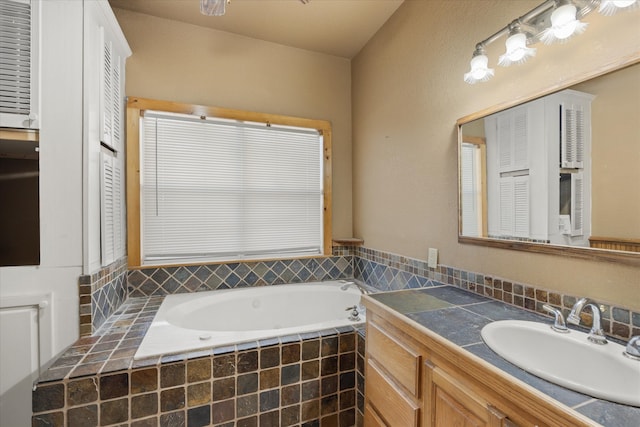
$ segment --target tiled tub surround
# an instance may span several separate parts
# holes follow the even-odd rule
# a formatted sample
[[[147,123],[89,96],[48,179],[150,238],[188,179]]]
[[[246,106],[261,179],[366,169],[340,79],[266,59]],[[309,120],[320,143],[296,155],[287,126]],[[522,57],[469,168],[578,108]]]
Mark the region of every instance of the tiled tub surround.
[[[88,336],[99,329],[109,316],[115,312],[124,302],[128,296],[127,285],[127,256],[120,259],[90,275],[84,275],[79,277],[80,321],[80,337]]]
[[[262,261],[253,261],[186,266],[147,268],[132,270],[128,272],[128,284],[129,296],[134,297],[166,295],[180,293],[204,291],[242,287],[333,280],[350,278],[354,277],[352,256],[338,256]]]
[[[607,427],[637,427],[640,419],[640,408],[612,403],[569,390],[541,379],[511,364],[493,352],[482,340],[480,330],[491,321],[513,319],[552,323],[550,318],[451,286],[439,286],[430,288],[412,289],[398,292],[380,293],[370,296],[398,313],[405,316],[527,384],[563,404],[570,407],[594,421]]]
[[[541,307],[546,303],[561,309],[566,316],[580,296],[564,295],[554,291],[529,284],[517,283],[507,279],[475,273],[441,265],[434,269],[429,268],[426,261],[380,251],[359,246],[334,247],[334,253],[354,257],[354,278],[383,291],[387,291],[435,286],[441,284],[448,284],[522,308],[542,314],[549,315]],[[602,313],[602,326],[606,334],[627,341],[631,336],[640,335],[640,312],[635,312],[626,308],[611,305],[605,302],[596,302]],[[590,313],[583,313],[582,318],[590,325]]]
[[[363,366],[363,349],[357,349],[365,343],[353,327],[329,330],[195,352],[133,361],[133,356],[162,301],[162,297],[130,298],[94,336],[81,339],[63,354],[41,378],[33,396],[33,426],[103,426],[127,424],[133,426],[281,426],[351,426],[356,424],[356,405],[363,400],[355,386],[363,384],[363,373],[357,374],[356,365]]]

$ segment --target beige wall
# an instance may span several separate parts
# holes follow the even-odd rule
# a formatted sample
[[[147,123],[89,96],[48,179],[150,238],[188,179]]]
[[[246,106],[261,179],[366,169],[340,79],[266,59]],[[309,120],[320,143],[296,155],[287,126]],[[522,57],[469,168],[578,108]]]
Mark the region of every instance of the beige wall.
[[[586,296],[640,310],[640,267],[458,244],[456,119],[501,104],[510,104],[558,86],[563,86],[594,69],[617,63],[630,56],[640,57],[640,10],[610,17],[593,14],[588,17],[589,26],[586,32],[565,44],[546,46],[538,43],[538,55],[524,65],[505,68],[496,66],[496,76],[490,82],[470,85],[463,82],[475,44],[540,3],[538,0],[436,1],[407,0],[352,62],[353,146],[353,186],[354,235],[363,238],[366,246],[426,260],[428,247],[439,248],[441,263],[470,271],[488,274],[576,295]],[[504,38],[489,47],[490,63],[495,65],[504,48]]]
[[[348,237],[352,236],[351,193],[351,87],[350,62],[346,59],[283,46],[271,43],[119,9],[114,10],[133,53],[127,62],[126,77],[126,95],[131,96],[198,104],[331,121],[333,136],[333,236]]]
[[[597,95],[592,104],[592,236],[640,239],[640,162],[640,75],[640,63],[615,72],[611,75],[589,81],[575,86],[574,89]]]

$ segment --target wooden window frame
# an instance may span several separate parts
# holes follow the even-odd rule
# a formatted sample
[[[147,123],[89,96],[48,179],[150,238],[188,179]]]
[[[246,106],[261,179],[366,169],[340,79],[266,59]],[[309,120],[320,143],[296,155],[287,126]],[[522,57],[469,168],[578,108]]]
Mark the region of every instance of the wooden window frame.
[[[323,256],[329,256],[332,252],[332,140],[331,122],[327,121],[264,113],[260,113],[216,107],[190,104],[133,97],[128,97],[127,101],[126,122],[126,169],[127,241],[128,263],[130,268],[138,268],[145,267],[141,261],[140,172],[140,119],[146,110],[193,115],[193,116],[229,119],[315,129],[323,136],[323,185],[324,189],[323,200]],[[213,261],[208,263],[220,263],[220,261]],[[154,268],[161,267],[154,264]]]

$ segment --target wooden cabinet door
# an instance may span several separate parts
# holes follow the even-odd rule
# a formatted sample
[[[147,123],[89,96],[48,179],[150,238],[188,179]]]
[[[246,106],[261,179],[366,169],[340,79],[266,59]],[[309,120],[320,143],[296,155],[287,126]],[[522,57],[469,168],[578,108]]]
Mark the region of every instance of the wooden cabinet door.
[[[462,427],[511,427],[516,425],[509,421],[507,417],[479,396],[468,389],[459,381],[441,369],[427,362],[425,372],[425,380],[424,425],[430,427],[447,427],[451,426]]]

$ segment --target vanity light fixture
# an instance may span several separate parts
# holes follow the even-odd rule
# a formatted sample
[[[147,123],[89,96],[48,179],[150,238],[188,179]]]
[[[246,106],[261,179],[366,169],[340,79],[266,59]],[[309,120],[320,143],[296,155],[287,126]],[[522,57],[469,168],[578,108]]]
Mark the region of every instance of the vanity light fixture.
[[[465,82],[472,84],[483,81],[489,80],[494,74],[494,69],[488,68],[488,58],[482,46],[478,44],[471,60],[471,70],[464,75]]]
[[[602,0],[599,7],[598,12],[606,16],[610,16],[622,10],[629,10],[640,5],[640,2],[637,0]]]
[[[486,54],[485,48],[503,36],[507,36],[505,53],[498,58],[498,65],[507,66],[523,62],[536,55],[536,49],[529,46],[541,41],[547,44],[566,41],[573,36],[585,31],[587,24],[580,20],[597,8],[602,15],[610,15],[622,10],[630,10],[640,5],[640,0],[547,0],[501,29],[486,39],[478,43],[472,57],[470,71],[464,74],[464,81],[470,84],[489,80],[494,74],[494,70],[489,67],[489,59]]]
[[[527,47],[528,39],[527,34],[520,30],[520,26],[516,23],[510,24],[510,34],[506,41],[506,52],[499,57],[498,64],[502,66],[509,66],[513,64],[520,64],[525,62],[529,58],[535,56],[536,52],[536,49]]]
[[[542,32],[540,39],[546,44],[565,41],[574,35],[580,34],[585,31],[587,24],[580,21],[577,17],[578,10],[575,5],[568,1],[564,1],[557,6],[550,15],[551,25]]]

